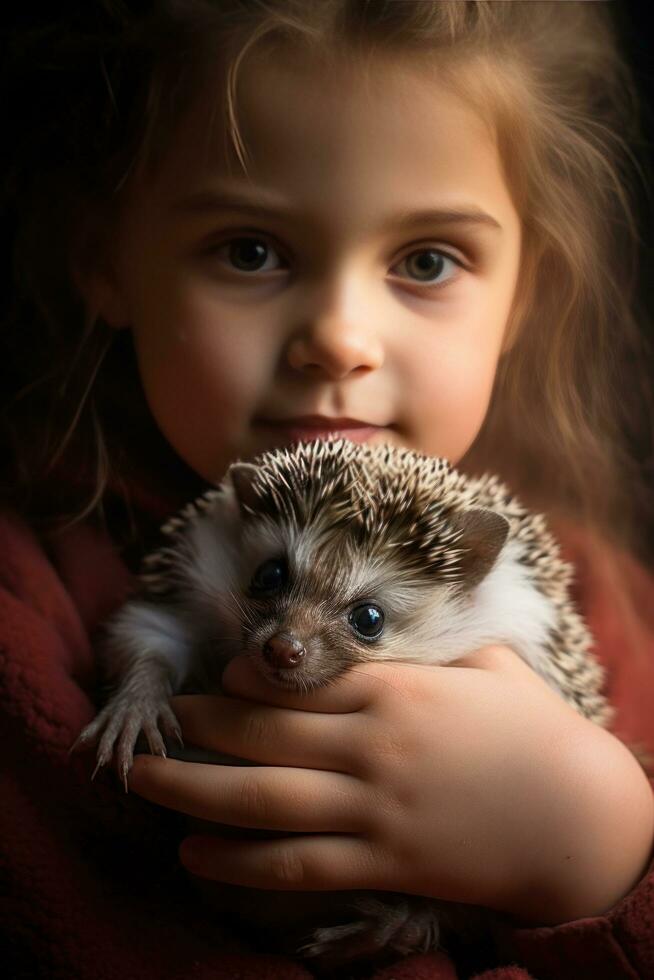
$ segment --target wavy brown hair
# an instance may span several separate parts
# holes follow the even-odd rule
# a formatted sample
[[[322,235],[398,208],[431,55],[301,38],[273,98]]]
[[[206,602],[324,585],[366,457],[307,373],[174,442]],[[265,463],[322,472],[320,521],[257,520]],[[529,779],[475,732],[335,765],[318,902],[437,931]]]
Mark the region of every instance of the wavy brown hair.
[[[226,113],[219,115],[245,171],[249,157],[238,126],[238,77],[252,52],[284,51],[298,44],[324,59],[388,57],[438,63],[441,79],[477,109],[496,139],[507,183],[522,221],[524,246],[518,286],[509,325],[514,344],[501,360],[488,416],[461,469],[497,471],[531,504],[562,520],[571,519],[637,551],[649,513],[643,470],[627,447],[634,434],[650,444],[652,409],[642,368],[647,356],[634,309],[639,241],[630,194],[640,168],[630,149],[640,142],[638,102],[632,77],[616,43],[609,5],[584,2],[496,2],[469,0],[159,0],[147,3],[87,2],[75,17],[17,32],[10,48],[4,87],[6,103],[20,108],[20,121],[11,128],[13,153],[4,184],[4,215],[13,236],[13,289],[2,338],[8,374],[2,433],[7,458],[3,494],[38,519],[78,519],[99,509],[110,485],[129,497],[128,474],[168,460],[170,481],[190,478],[153,427],[141,391],[128,332],[115,333],[85,308],[70,271],[74,262],[97,261],[132,176],[157,165],[178,123],[215,66],[217,55],[224,67]],[[141,459],[145,443],[152,449],[148,460]]]

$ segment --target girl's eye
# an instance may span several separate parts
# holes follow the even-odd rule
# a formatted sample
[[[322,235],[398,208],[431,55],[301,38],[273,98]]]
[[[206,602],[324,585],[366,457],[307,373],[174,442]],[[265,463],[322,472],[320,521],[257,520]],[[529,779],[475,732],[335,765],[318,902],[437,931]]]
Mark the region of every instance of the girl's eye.
[[[238,272],[250,273],[275,271],[283,266],[266,266],[266,258],[270,253],[277,254],[271,244],[261,238],[243,236],[232,239],[221,246],[217,249],[217,255],[226,250],[228,263]]]
[[[261,564],[254,573],[250,585],[250,593],[254,596],[269,596],[278,592],[286,585],[288,578],[288,570],[286,562],[282,559],[270,559]]]
[[[243,235],[233,238],[212,250],[218,257],[223,258],[235,272],[247,275],[262,272],[274,272],[286,268],[276,248],[263,237]],[[412,252],[403,259],[395,268],[405,267],[409,276],[415,283],[435,287],[442,286],[457,276],[455,271],[443,277],[443,272],[448,265],[461,267],[463,263],[445,251],[436,248],[426,247]],[[269,264],[273,256],[277,258],[277,264]]]
[[[348,619],[351,626],[359,638],[369,641],[378,639],[382,634],[384,623],[384,614],[381,608],[376,605],[367,603],[355,607],[350,613]]]
[[[462,263],[446,252],[433,248],[425,248],[413,252],[406,256],[395,268],[405,265],[411,278],[421,284],[438,286],[443,285],[456,276],[456,272],[445,277],[445,279],[440,278],[448,263],[460,267]]]

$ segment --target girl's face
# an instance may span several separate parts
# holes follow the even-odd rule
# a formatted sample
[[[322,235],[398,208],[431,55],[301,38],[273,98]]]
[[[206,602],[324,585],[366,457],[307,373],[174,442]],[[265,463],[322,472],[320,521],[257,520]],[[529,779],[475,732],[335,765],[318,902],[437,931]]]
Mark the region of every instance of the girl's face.
[[[109,323],[132,328],[144,389],[157,424],[179,455],[205,479],[219,480],[231,460],[334,429],[354,438],[386,441],[457,462],[475,439],[485,417],[517,281],[522,235],[492,137],[477,114],[444,87],[436,70],[377,59],[365,71],[344,62],[337,72],[293,53],[293,58],[250,62],[240,75],[238,119],[249,158],[249,177],[244,176],[220,124],[216,103],[220,82],[208,89],[178,130],[155,180],[134,182],[118,228],[112,273],[96,304]],[[306,415],[323,417],[322,429],[307,424]],[[345,432],[343,418],[361,423]]]

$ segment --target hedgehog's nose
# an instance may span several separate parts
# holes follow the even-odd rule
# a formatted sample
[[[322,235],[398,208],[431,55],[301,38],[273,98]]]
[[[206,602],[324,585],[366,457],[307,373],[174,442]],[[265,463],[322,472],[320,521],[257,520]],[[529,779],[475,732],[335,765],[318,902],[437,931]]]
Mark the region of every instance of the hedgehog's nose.
[[[271,666],[281,669],[293,669],[299,666],[305,656],[306,651],[301,642],[289,633],[279,632],[270,637],[263,646],[263,653],[266,660]]]

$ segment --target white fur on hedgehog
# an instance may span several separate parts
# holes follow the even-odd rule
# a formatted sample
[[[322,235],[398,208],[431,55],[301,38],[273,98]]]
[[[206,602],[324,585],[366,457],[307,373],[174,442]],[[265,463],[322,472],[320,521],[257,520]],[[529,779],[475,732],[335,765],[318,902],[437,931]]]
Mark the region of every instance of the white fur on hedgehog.
[[[423,655],[419,643],[407,644],[407,659],[430,662],[430,651],[438,651],[438,663],[445,663],[487,643],[503,642],[510,646],[581,714],[599,725],[609,725],[614,712],[603,693],[604,670],[592,654],[592,637],[570,599],[569,589],[574,568],[561,558],[559,548],[542,515],[530,513],[500,480],[490,474],[474,480],[458,473],[446,460],[384,445],[370,446],[334,438],[265,453],[252,462],[258,471],[254,487],[262,497],[265,491],[274,502],[280,519],[299,534],[302,529],[289,502],[302,497],[304,485],[309,477],[315,485],[313,505],[327,504],[345,487],[349,488],[341,512],[354,523],[359,523],[371,539],[384,533],[385,512],[406,510],[416,499],[439,502],[444,513],[479,508],[493,511],[508,520],[509,534],[498,561],[476,589],[474,620],[469,611],[450,603],[446,618],[440,608],[422,624],[426,642]],[[221,486],[202,495],[161,528],[171,543],[145,559],[142,580],[147,592],[164,597],[177,575],[182,541],[192,536],[198,561],[197,580],[216,578],[216,557],[210,524],[225,488]],[[438,549],[424,547],[424,561],[456,562],[456,543],[439,511],[429,524],[429,538],[438,537]],[[421,542],[407,534],[407,545],[419,554]],[[325,514],[332,519],[337,512],[329,505]]]

